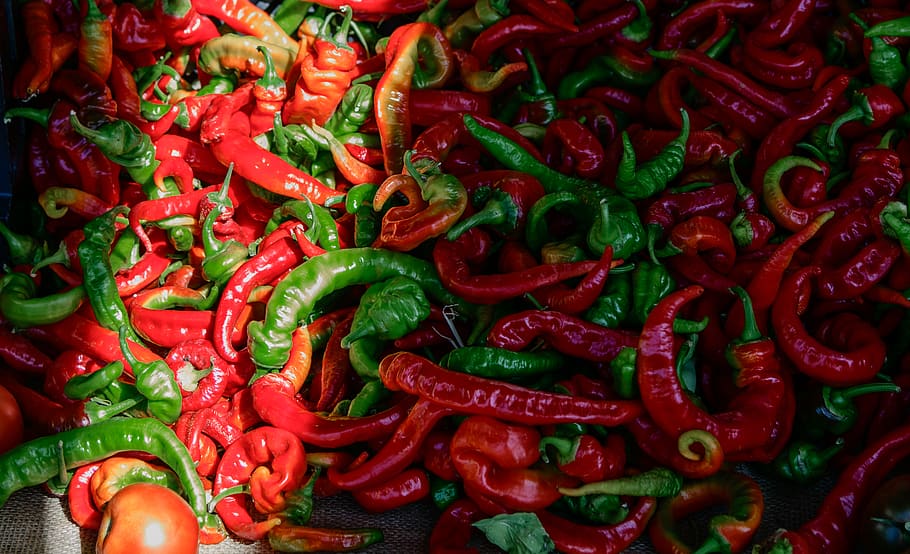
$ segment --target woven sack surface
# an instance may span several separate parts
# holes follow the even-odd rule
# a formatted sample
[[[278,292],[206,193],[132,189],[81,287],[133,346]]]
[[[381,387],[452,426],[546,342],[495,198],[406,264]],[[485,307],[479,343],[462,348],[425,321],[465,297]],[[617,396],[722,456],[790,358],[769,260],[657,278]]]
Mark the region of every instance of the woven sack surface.
[[[96,533],[79,529],[69,518],[65,499],[53,496],[42,487],[34,487],[16,492],[0,510],[0,554],[89,554],[94,552]],[[437,511],[429,502],[422,502],[382,514],[368,514],[347,495],[316,499],[312,522],[312,526],[351,527],[373,526],[382,528],[385,541],[361,552],[368,554],[426,553],[426,545]],[[762,525],[755,537],[760,540],[782,527],[795,528],[812,517],[834,479],[830,476],[811,486],[800,486],[769,478],[746,467],[737,468],[754,477],[761,487],[765,497],[765,509]],[[272,552],[266,540],[253,543],[228,539],[220,544],[203,546],[200,554],[245,553],[254,554]],[[645,538],[628,549],[630,553],[654,552]],[[501,551],[489,545],[477,544],[483,554]],[[691,533],[696,533],[697,520],[693,520]]]

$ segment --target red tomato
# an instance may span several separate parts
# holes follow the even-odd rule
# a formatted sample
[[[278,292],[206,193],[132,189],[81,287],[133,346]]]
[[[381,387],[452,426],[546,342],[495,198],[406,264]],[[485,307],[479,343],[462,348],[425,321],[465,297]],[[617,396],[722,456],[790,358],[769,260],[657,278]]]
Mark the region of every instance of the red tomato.
[[[4,387],[0,384],[0,454],[4,453],[22,442],[24,431],[24,425],[21,412],[15,397]]]
[[[198,552],[200,528],[195,515],[188,503],[178,494],[163,486],[147,483],[137,483],[128,486],[117,492],[105,506],[96,545],[96,554],[189,554]]]

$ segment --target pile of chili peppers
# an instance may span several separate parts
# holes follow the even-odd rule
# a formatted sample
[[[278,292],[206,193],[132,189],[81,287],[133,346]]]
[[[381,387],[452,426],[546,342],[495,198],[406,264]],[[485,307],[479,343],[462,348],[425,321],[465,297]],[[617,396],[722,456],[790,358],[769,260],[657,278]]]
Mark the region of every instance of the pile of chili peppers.
[[[99,491],[115,489],[120,475],[161,483],[182,493],[200,520],[202,542],[267,539],[276,550],[335,551],[363,548],[382,540],[382,529],[310,528],[309,517],[324,496],[349,495],[368,512],[384,512],[421,501],[438,514],[422,550],[465,553],[485,538],[508,552],[621,552],[637,541],[662,552],[847,552],[855,544],[864,501],[910,452],[907,386],[910,381],[910,224],[904,180],[910,160],[910,10],[895,0],[511,0],[301,1],[199,0],[26,0],[18,4],[26,58],[14,75],[6,121],[24,131],[28,179],[10,221],[0,225],[9,260],[0,279],[0,384],[13,392],[28,424],[28,441],[0,456],[0,505],[17,490],[46,483],[65,494],[71,520],[86,529],[99,525]],[[765,499],[754,472],[798,486],[837,477],[816,516],[796,528],[761,537]],[[681,530],[685,518],[709,508],[716,511],[697,545]],[[522,549],[508,540],[517,536],[537,543]]]

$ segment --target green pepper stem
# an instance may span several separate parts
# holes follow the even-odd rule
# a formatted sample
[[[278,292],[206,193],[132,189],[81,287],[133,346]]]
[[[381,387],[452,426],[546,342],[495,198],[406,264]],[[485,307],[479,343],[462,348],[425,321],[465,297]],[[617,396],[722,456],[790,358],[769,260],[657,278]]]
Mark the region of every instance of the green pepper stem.
[[[826,139],[828,147],[833,148],[836,143],[836,136],[841,126],[849,122],[861,120],[868,124],[872,119],[873,114],[867,98],[861,94],[857,94],[853,101],[857,102],[856,97],[861,99],[840,115],[833,121],[829,127]]]
[[[762,339],[762,334],[758,326],[751,298],[747,291],[743,287],[737,286],[730,290],[738,296],[743,305],[744,323],[743,331],[737,341],[739,343],[743,343],[756,341]]]
[[[513,200],[504,192],[502,195],[493,197],[484,204],[483,208],[469,216],[458,221],[447,231],[446,238],[452,242],[469,229],[482,225],[490,225],[497,226],[508,224],[513,227],[517,222],[517,208]]]
[[[207,506],[208,513],[214,513],[216,507],[219,502],[228,496],[236,494],[251,494],[249,485],[241,484],[239,485],[235,485],[224,489],[211,499]]]
[[[547,462],[547,450],[549,446],[556,450],[557,459],[560,464],[567,464],[575,459],[580,442],[580,436],[570,437],[546,436],[539,441],[539,448],[543,460]]]
[[[833,400],[846,400],[854,398],[861,395],[875,393],[892,392],[896,393],[901,391],[901,387],[893,382],[875,382],[873,383],[865,383],[851,386],[846,388],[838,389],[831,388],[830,395]]]
[[[4,123],[10,123],[11,120],[16,117],[30,120],[40,125],[45,129],[48,127],[50,115],[50,108],[36,108],[20,106],[8,109],[4,114]]]

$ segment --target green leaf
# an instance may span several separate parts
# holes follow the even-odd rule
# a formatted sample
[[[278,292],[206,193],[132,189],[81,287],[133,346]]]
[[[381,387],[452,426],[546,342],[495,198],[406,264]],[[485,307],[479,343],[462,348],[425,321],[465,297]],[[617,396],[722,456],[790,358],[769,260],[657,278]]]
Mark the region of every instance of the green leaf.
[[[472,524],[484,533],[489,541],[502,549],[509,554],[543,554],[555,551],[555,545],[548,535],[536,514],[527,512],[519,512],[508,514],[502,514],[486,519],[478,521]]]

